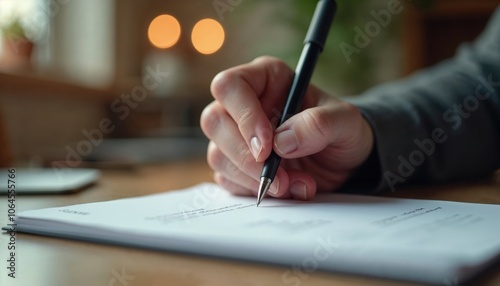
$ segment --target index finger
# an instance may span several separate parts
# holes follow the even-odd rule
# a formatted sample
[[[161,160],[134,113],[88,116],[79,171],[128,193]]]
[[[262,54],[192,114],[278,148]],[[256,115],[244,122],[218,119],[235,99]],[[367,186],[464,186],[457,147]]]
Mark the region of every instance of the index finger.
[[[220,102],[225,109],[238,126],[240,132],[255,158],[259,162],[264,161],[269,155],[272,149],[273,131],[273,127],[270,122],[267,112],[278,102],[282,103],[293,77],[293,71],[282,62],[276,59],[268,57],[261,57],[247,64],[238,66],[219,73],[214,79],[211,86],[211,92],[215,99]]]

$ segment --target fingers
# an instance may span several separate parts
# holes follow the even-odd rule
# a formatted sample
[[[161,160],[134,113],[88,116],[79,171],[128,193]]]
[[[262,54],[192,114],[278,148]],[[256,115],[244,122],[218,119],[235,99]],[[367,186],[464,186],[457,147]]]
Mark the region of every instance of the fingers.
[[[292,170],[288,170],[288,175],[290,179],[288,191],[291,197],[298,200],[310,200],[315,196],[317,187],[315,180],[311,176],[304,172],[291,169]]]
[[[214,176],[215,181],[220,185],[234,194],[243,195],[256,195],[259,187],[259,179],[250,176],[233,163],[216,145],[212,140],[209,144],[208,151],[207,160],[211,168],[216,172]],[[280,176],[284,182],[288,177],[282,169],[281,172],[279,170],[277,176],[269,191],[270,196],[281,198],[289,197],[286,191],[286,185],[280,185]],[[258,165],[259,168],[262,168],[262,164],[250,161],[253,164]]]
[[[225,176],[219,173],[215,173],[214,175],[214,179],[217,184],[227,190],[231,193],[235,195],[244,196],[256,196],[256,191],[252,191],[252,189],[249,189],[239,184],[232,181]]]
[[[334,141],[337,134],[334,129],[334,122],[336,114],[325,108],[312,108],[299,113],[288,120],[275,131],[274,145],[277,153],[283,157],[301,157],[313,154],[322,150]]]
[[[361,115],[358,109],[354,105],[347,103],[333,100],[327,104],[319,107],[307,109],[292,117],[275,130],[274,149],[282,158],[298,158],[303,157],[323,151],[328,146],[336,150],[338,162],[345,164],[350,164],[349,159],[355,164],[370,152],[373,144],[373,137],[371,134],[371,129]],[[346,162],[342,162],[341,157],[346,153]]]
[[[235,122],[229,116],[218,102],[214,102],[205,108],[202,114],[201,126],[204,132],[211,141],[209,145],[207,157],[208,162],[211,168],[226,179],[250,191],[257,190],[260,178],[260,174],[263,164],[255,161],[248,148],[244,140],[239,132]],[[276,178],[270,189],[270,195],[277,197],[283,197],[289,184],[280,184],[281,180],[288,183],[288,178],[286,174],[283,170],[278,170]],[[230,189],[230,187],[227,183],[225,188]]]
[[[237,129],[236,125],[216,101],[207,107],[202,116],[207,116],[211,119],[204,119],[202,127],[207,135],[211,140],[208,147],[207,160],[209,165],[215,172],[214,178],[217,183],[234,194],[241,195],[256,195],[259,186],[260,174],[263,164],[255,161],[246,146],[242,137],[235,133]],[[316,192],[316,184],[313,178],[305,173],[291,169],[285,171],[281,166],[267,195],[278,198],[288,198],[292,197],[301,200],[307,200],[312,198]]]
[[[236,168],[255,180],[258,180],[261,169],[251,154],[249,149],[241,135],[236,124],[225,111],[223,107],[218,102],[214,102],[205,108],[202,114],[201,126],[206,136],[213,141],[209,146],[209,157],[208,155],[209,164],[213,165],[213,169],[219,171],[223,167],[220,161],[219,151],[236,166]]]
[[[273,129],[269,117],[278,112],[272,108],[282,105],[291,81],[294,72],[282,62],[278,60],[267,57],[260,58],[248,64],[236,67],[225,71],[218,74],[214,79],[211,86],[211,90],[214,97],[220,103],[235,122],[245,142],[256,161],[261,162],[265,160],[269,155],[272,149]]]
[[[218,149],[214,142],[209,144],[209,155],[208,162],[212,169],[216,170],[214,176],[215,182],[235,195],[250,196],[256,196],[259,185],[258,181],[248,176],[240,170]],[[291,169],[286,171],[281,168],[278,172],[277,178],[281,178],[281,181],[274,181],[267,195],[278,198],[293,198],[299,200],[309,200],[313,198],[316,192],[316,183],[312,177],[304,172]],[[287,184],[280,184],[287,181]]]
[[[256,195],[258,186],[257,180],[247,175],[228,159],[218,148],[213,141],[211,141],[208,148],[207,159],[209,166],[215,171],[214,178],[217,183],[228,190],[235,194],[242,195]]]

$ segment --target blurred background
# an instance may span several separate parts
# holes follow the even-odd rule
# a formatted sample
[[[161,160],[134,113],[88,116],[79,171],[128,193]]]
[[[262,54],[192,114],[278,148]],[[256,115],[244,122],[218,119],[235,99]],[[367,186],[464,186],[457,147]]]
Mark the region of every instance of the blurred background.
[[[302,0],[206,0],[175,1],[169,0],[0,0],[0,152],[2,165],[44,166],[57,164],[74,167],[96,164],[102,166],[115,166],[204,157],[207,142],[199,130],[199,116],[204,107],[212,100],[209,89],[212,78],[220,71],[232,66],[250,61],[261,55],[272,55],[285,60],[291,67],[295,67],[316,1]],[[473,40],[477,36],[500,1],[486,0],[370,0],[356,1],[338,0],[338,9],[331,34],[312,81],[331,94],[343,96],[356,95],[376,84],[399,78],[453,55],[460,43]]]

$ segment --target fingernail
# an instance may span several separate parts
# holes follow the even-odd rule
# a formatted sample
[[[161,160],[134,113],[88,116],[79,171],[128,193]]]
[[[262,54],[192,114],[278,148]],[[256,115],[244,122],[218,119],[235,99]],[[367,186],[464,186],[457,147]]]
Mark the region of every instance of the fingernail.
[[[298,149],[298,143],[297,139],[293,130],[286,130],[284,131],[279,133],[275,135],[274,143],[277,149],[283,154],[287,154],[292,152]]]
[[[279,180],[276,178],[269,189],[269,193],[273,195],[276,195],[278,193],[279,189]]]
[[[260,153],[262,149],[262,145],[258,137],[253,137],[250,142],[251,148],[252,153],[255,159],[257,160]]]
[[[306,200],[307,198],[307,187],[304,183],[300,182],[295,182],[290,188],[290,192],[295,199]]]

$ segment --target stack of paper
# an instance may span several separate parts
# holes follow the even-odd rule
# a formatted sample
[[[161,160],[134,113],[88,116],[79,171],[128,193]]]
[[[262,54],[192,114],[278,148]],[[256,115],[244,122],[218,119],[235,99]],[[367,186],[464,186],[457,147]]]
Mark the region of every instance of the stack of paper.
[[[443,285],[450,281],[460,283],[493,262],[500,255],[500,207],[496,205],[402,199],[335,194],[322,195],[310,202],[303,202],[266,199],[257,209],[254,198],[233,196],[213,184],[202,184],[186,190],[119,200],[22,212],[17,218],[17,231],[52,236],[224,257],[280,264],[288,267],[283,274],[283,281],[295,285],[304,275],[320,269],[439,284]]]

